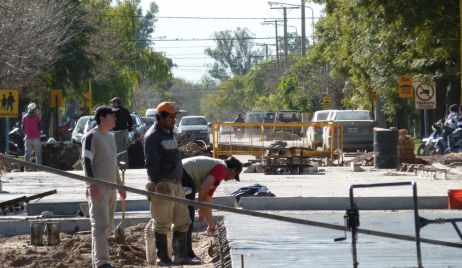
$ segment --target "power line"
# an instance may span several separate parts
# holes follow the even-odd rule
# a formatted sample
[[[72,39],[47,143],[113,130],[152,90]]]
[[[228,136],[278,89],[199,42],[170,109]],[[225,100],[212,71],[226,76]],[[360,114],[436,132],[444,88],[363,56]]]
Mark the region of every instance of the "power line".
[[[152,42],[150,41],[161,42],[184,41],[188,42],[203,41],[227,41],[238,40],[235,38],[185,38],[161,39],[157,39],[154,38],[150,39],[134,39],[130,41],[139,42]],[[239,38],[239,40],[271,40],[275,38],[273,37],[246,37],[242,38]]]
[[[271,20],[280,19],[279,17],[275,18],[276,17],[205,17],[185,16],[154,16],[153,18],[154,20],[161,19],[175,19],[196,20]],[[98,16],[105,17],[115,17],[136,18],[142,18],[146,17],[143,15],[100,15]],[[318,20],[323,17],[307,17],[305,18],[311,19],[313,18]],[[288,17],[288,19],[302,19],[299,17]]]

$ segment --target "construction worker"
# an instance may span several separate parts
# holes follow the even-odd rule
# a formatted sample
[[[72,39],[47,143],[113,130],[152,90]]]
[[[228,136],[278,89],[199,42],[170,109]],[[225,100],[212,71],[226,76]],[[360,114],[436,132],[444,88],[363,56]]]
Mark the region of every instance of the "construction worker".
[[[128,141],[129,134],[132,130],[133,124],[133,120],[128,109],[122,106],[121,101],[119,97],[114,97],[111,101],[112,107],[116,110],[115,114],[116,122],[113,130],[117,148],[117,153],[120,155],[118,160],[128,163],[128,154],[122,152],[126,152],[129,145],[129,139]]]
[[[185,198],[185,194],[181,182],[183,171],[180,153],[178,147],[178,143],[173,133],[177,110],[173,103],[169,102],[162,102],[157,106],[156,113],[156,118],[157,122],[148,130],[143,139],[143,146],[148,177],[150,181],[146,186],[147,190],[161,194],[181,198]],[[186,205],[172,201],[156,197],[150,198],[150,209],[151,215],[155,222],[154,228],[157,252],[157,264],[161,266],[180,265],[185,264],[192,265],[201,263],[191,259],[187,255],[187,231],[191,222]],[[173,234],[172,243],[174,258],[173,262],[168,255],[167,239],[167,235],[172,228],[173,223]]]
[[[226,181],[234,179],[239,181],[239,175],[242,170],[242,163],[236,158],[232,156],[224,160],[203,156],[197,156],[193,157],[182,159],[183,167],[183,174],[182,183],[186,190],[186,199],[195,200],[196,191],[199,193],[198,200],[202,202],[210,202],[215,191],[222,181]],[[211,209],[207,208],[201,208],[199,211],[199,222],[201,222],[205,219],[208,225],[207,232],[209,234],[214,234],[216,229],[212,214]],[[192,234],[194,218],[195,215],[193,206],[188,206],[191,223],[188,230],[188,257],[199,260],[192,249]]]
[[[82,166],[86,176],[113,183],[121,184],[120,176],[118,171],[116,147],[114,137],[108,132],[115,126],[115,111],[112,107],[103,106],[96,109],[94,117],[98,125],[84,135],[82,142]],[[109,249],[108,238],[112,231],[114,223],[114,216],[116,205],[116,196],[115,189],[94,183],[87,183],[87,195],[88,201],[92,235],[92,267],[103,268],[111,268],[109,253]],[[119,190],[120,197],[125,200],[126,196],[125,191]]]

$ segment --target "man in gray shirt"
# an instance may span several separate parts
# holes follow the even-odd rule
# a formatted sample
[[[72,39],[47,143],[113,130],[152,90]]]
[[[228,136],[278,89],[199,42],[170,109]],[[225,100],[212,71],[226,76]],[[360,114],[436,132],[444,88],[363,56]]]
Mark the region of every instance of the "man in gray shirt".
[[[97,107],[94,117],[97,123],[96,127],[85,134],[82,141],[82,165],[86,176],[113,183],[121,184],[120,177],[118,170],[116,147],[113,135],[108,132],[115,126],[114,110],[110,107]],[[112,232],[114,221],[114,216],[116,204],[116,196],[115,189],[95,183],[87,183],[87,193],[92,235],[92,266],[99,268],[108,268],[112,267],[110,263],[108,238]],[[122,199],[126,199],[126,192],[118,190]]]
[[[161,102],[156,109],[156,116],[157,122],[148,130],[143,139],[143,146],[145,158],[145,164],[150,182],[145,186],[148,190],[162,194],[185,199],[185,194],[181,182],[183,171],[180,153],[178,149],[178,144],[173,132],[174,125],[177,112],[176,108],[172,102]],[[154,228],[157,252],[157,264],[161,266],[180,265],[184,264],[191,265],[201,263],[196,260],[190,259],[187,255],[187,232],[191,221],[189,215],[187,206],[176,202],[155,197],[150,198],[150,209],[151,215],[155,222]],[[173,240],[174,261],[173,263],[168,254],[167,239],[167,235],[171,230],[173,223]]]

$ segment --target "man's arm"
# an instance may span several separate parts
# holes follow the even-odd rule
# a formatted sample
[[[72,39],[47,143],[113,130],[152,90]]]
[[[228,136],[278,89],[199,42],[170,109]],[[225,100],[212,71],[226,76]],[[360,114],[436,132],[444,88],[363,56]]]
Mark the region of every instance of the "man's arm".
[[[160,159],[159,146],[156,146],[157,142],[157,137],[153,134],[155,133],[152,133],[145,139],[144,146],[145,164],[147,171],[149,179],[154,183],[158,182],[159,179],[160,181]]]
[[[128,109],[126,111],[128,116],[127,121],[127,126],[129,131],[131,131],[133,126],[133,120]]]
[[[94,145],[98,142],[96,141],[95,141],[93,133],[89,133],[89,134],[85,136],[82,142],[82,166],[86,176],[94,178],[95,176],[94,177],[93,165],[92,167],[94,155],[96,151],[96,146]],[[100,192],[97,184],[92,183],[90,184],[89,185],[89,191],[91,196],[94,197],[98,197],[100,194]]]
[[[201,202],[210,202],[212,198],[213,197],[209,195],[210,188],[211,190],[214,186],[216,181],[214,176],[210,175],[208,175],[206,179],[201,183],[199,191],[199,195],[198,200]],[[215,224],[212,216],[212,212],[210,208],[200,208],[199,211],[199,221],[201,221],[205,218],[207,220],[208,226],[208,230],[206,230],[210,233],[214,233],[215,231]]]

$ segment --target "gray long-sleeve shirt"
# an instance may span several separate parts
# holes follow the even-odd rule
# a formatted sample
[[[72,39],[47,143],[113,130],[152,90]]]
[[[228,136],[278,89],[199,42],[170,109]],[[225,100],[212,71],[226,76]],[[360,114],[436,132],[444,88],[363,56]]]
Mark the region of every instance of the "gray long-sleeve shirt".
[[[143,145],[145,160],[145,165],[148,174],[149,180],[157,184],[166,181],[171,181],[176,183],[180,183],[183,175],[183,168],[180,153],[178,147],[178,143],[174,135],[168,130],[162,127],[157,122],[148,130],[143,139]]]
[[[88,132],[84,137],[82,141],[82,165],[86,176],[95,178],[113,183],[121,184],[120,176],[118,170],[116,147],[113,135],[102,131],[97,127]]]

